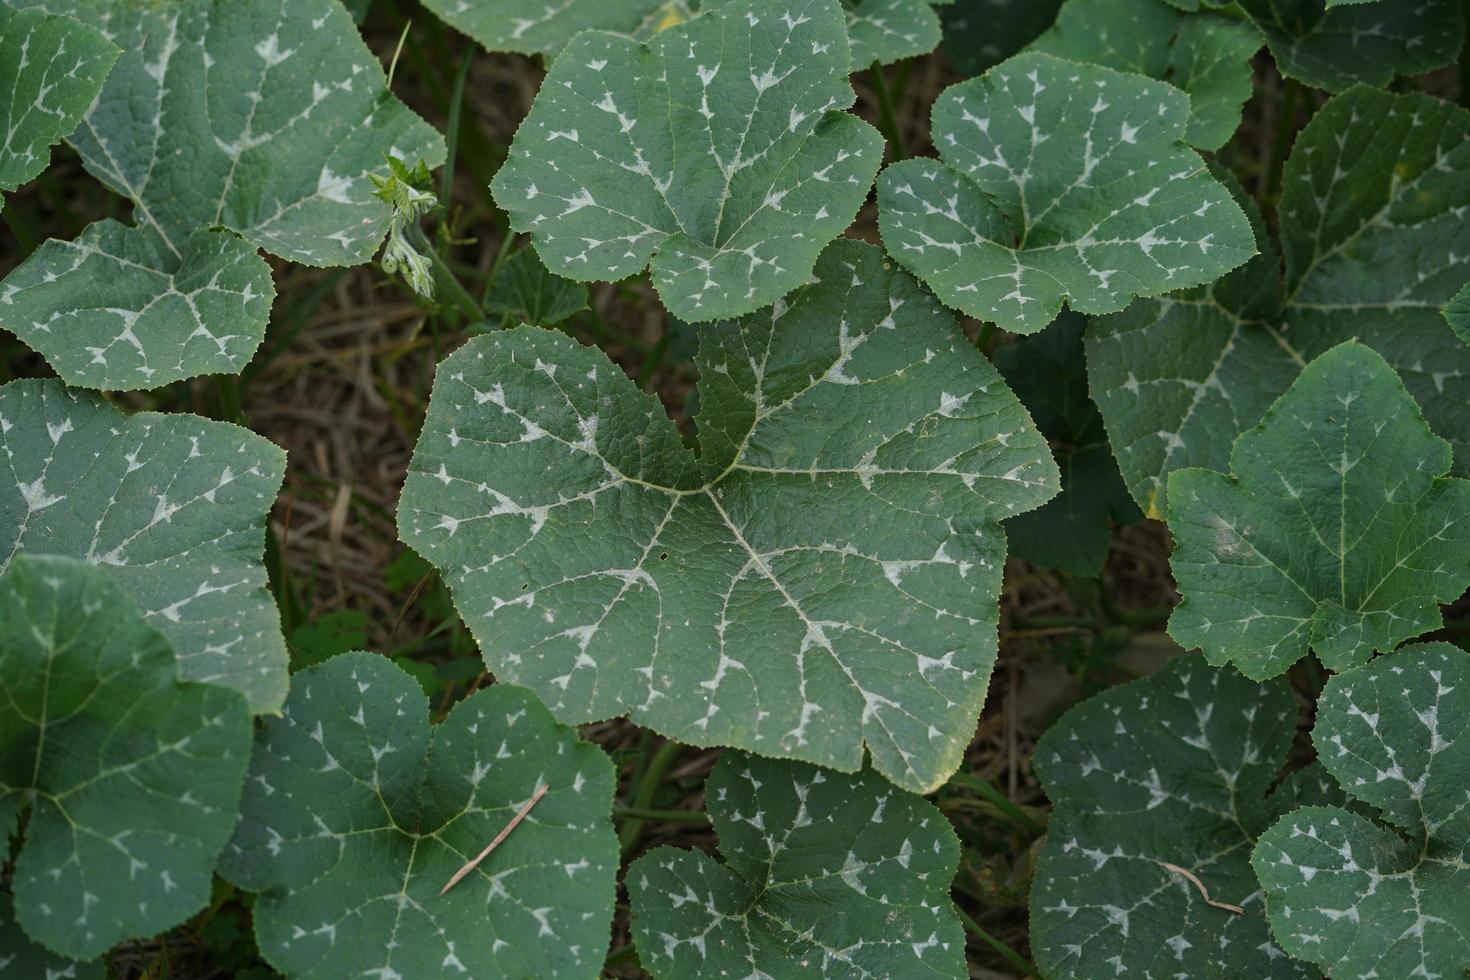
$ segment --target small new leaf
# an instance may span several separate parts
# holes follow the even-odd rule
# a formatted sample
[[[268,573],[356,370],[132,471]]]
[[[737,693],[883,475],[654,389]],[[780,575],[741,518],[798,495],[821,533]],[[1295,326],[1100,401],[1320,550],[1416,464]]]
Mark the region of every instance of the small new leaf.
[[[1391,367],[1368,347],[1348,341],[1314,360],[1255,428],[1241,435],[1231,454],[1231,476],[1204,469],[1178,469],[1169,480],[1169,524],[1177,546],[1170,562],[1183,600],[1170,618],[1169,633],[1186,646],[1199,646],[1212,663],[1235,662],[1246,675],[1259,679],[1282,673],[1312,648],[1330,669],[1343,670],[1442,624],[1439,603],[1455,600],[1470,584],[1470,481],[1445,477],[1451,462],[1450,445],[1431,434],[1415,402]]]
[[[609,819],[615,772],[604,753],[555,721],[529,692],[498,683],[459,702],[444,721],[430,728],[428,701],[415,679],[382,656],[349,652],[297,673],[281,717],[267,719],[257,737],[239,825],[220,862],[221,874],[242,887],[261,892],[253,909],[261,955],[284,974],[306,980],[358,976],[425,978],[482,977],[595,978],[600,970],[609,937],[619,847]],[[445,883],[503,833],[503,840],[447,892]],[[534,799],[534,809],[507,833],[513,819]]]
[[[552,272],[578,280],[621,280],[650,267],[655,288],[671,314],[691,322],[743,315],[770,304],[808,279],[820,251],[848,225],[870,189],[882,152],[882,139],[874,128],[842,110],[854,102],[843,11],[837,0],[739,0],[655,35],[644,44],[616,35],[591,31],[576,38],[553,65],[492,186],[496,201],[509,213],[513,229],[532,234],[538,254]]]
[[[1463,976],[1470,967],[1470,833],[1470,663],[1464,650],[1446,643],[1414,645],[1329,679],[1321,698],[1312,739],[1322,763],[1357,805],[1353,811],[1339,806],[1308,806],[1288,814],[1261,837],[1251,860],[1265,892],[1273,932],[1289,954],[1318,963],[1334,978]],[[1379,809],[1383,819],[1375,819],[1361,804]]]
[[[48,241],[0,284],[0,324],[44,355],[68,384],[103,389],[150,389],[199,374],[238,372],[263,338],[274,291],[270,271],[256,249],[309,265],[349,265],[368,262],[389,227],[391,210],[373,196],[369,174],[381,171],[385,154],[437,164],[445,156],[442,137],[388,93],[380,64],[362,41],[350,16],[337,0],[134,3],[117,0],[21,0],[22,4],[105,26],[109,39],[124,51],[85,120],[70,139],[90,173],[133,203],[133,226],[98,221],[73,242]]]
[[[958,866],[959,842],[941,812],[928,802],[896,789],[869,770],[849,776],[794,762],[768,760],[732,752],[722,756],[708,780],[704,796],[726,862],[697,851],[662,846],[632,863],[626,876],[633,912],[633,934],[642,965],[659,980],[693,977],[750,976],[782,980],[806,978],[895,977],[917,980],[965,978],[964,935],[947,893]]]
[[[1117,312],[1136,296],[1150,296],[1214,280],[1254,255],[1255,243],[1246,216],[1185,142],[1190,98],[1167,83],[1032,52],[1019,55],[978,78],[948,88],[934,105],[932,126],[941,160],[905,160],[886,168],[878,182],[880,228],[889,253],[928,284],[950,306],[1014,332],[1034,333],[1053,321],[1065,300],[1073,310],[1093,314]]]
[[[68,390],[56,381],[19,380],[0,387],[0,457],[9,478],[0,479],[0,571],[20,553],[63,554],[97,565],[134,598],[149,624],[163,633],[177,652],[180,675],[187,680],[222,684],[243,691],[255,712],[276,711],[286,696],[287,653],[262,562],[265,519],[284,478],[285,453],[266,440],[236,426],[182,414],[141,413],[126,417],[94,394]]]
[[[0,2],[0,91],[7,95],[0,103],[0,190],[14,190],[39,174],[49,162],[51,146],[72,133],[96,96],[120,51],[99,31],[71,18],[49,15],[40,10],[15,10]]]
[[[399,507],[400,535],[441,570],[489,665],[499,678],[532,687],[562,721],[579,722],[625,714],[682,742],[736,747],[856,772],[868,747],[877,771],[910,789],[930,790],[957,768],[994,661],[1004,539],[999,521],[1042,504],[1057,492],[1057,472],[1048,448],[1014,395],[939,304],[870,245],[841,240],[817,262],[815,280],[769,311],[703,328],[700,339],[699,456],[688,450],[657,399],[641,391],[602,354],[558,333],[524,327],[475,339],[442,363]]]
[[[1230,669],[1213,669],[1194,656],[1181,656],[1146,678],[1112,689],[1071,710],[1046,732],[1036,747],[1035,767],[1054,806],[1031,894],[1031,943],[1043,975],[1053,978],[1139,976],[1302,978],[1316,973],[1286,958],[1270,939],[1259,889],[1248,860],[1256,837],[1268,823],[1272,804],[1265,796],[1296,731],[1296,704],[1284,680],[1253,684]]]
[[[381,258],[381,265],[384,272],[390,275],[401,273],[411,289],[423,298],[431,300],[435,294],[431,259],[422,253],[414,243],[420,219],[438,205],[437,197],[432,193],[429,169],[422,159],[411,171],[398,157],[390,156],[388,160],[389,172],[387,176],[368,174],[375,187],[374,196],[391,208],[388,236]]]
[[[17,922],[32,940],[64,956],[90,960],[124,939],[152,936],[181,922],[207,903],[215,860],[233,828],[249,755],[250,723],[244,699],[232,689],[179,681],[174,654],[165,638],[145,622],[132,600],[106,572],[71,558],[19,556],[0,577],[0,683],[7,704],[0,721],[0,829],[22,837],[12,884]]]

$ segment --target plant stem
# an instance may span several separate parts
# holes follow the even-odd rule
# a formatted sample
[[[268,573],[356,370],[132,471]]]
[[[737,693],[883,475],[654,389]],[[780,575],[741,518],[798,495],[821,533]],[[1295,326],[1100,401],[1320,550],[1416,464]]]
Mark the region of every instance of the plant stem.
[[[897,123],[893,100],[880,63],[875,60],[870,70],[870,76],[878,98],[881,121],[885,136],[890,143],[895,161],[908,157],[904,140]]]
[[[677,742],[666,741],[648,763],[641,776],[631,809],[635,811],[645,811],[649,809],[655,794],[664,776],[682,748]],[[621,829],[619,835],[621,849],[625,853],[631,850],[643,829],[644,819],[632,815]]]
[[[1030,832],[1038,835],[1045,833],[1045,827],[988,781],[965,773],[955,773],[949,780],[949,784],[973,791],[1007,815],[1011,820]]]
[[[955,907],[967,931],[971,933],[989,946],[1014,966],[1028,976],[1040,980],[1041,975],[1031,963],[985,930],[967,913],[957,905]]]

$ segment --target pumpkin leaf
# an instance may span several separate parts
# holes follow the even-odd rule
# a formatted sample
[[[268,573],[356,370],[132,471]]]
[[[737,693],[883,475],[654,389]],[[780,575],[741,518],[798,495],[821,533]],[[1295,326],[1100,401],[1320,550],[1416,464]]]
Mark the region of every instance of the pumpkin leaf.
[[[135,600],[150,626],[162,632],[176,652],[182,679],[227,685],[243,692],[255,712],[274,712],[285,698],[287,653],[262,561],[265,518],[284,477],[285,453],[266,440],[236,426],[188,415],[147,413],[125,416],[94,394],[67,389],[55,381],[19,380],[0,387],[0,455],[9,479],[0,479],[0,570],[24,553],[69,555],[100,567]]]
[[[1280,72],[1313,87],[1340,93],[1359,83],[1383,88],[1397,76],[1421,74],[1452,63],[1463,45],[1465,27],[1460,5],[1452,0],[1425,0],[1409,4],[1394,0],[1259,0],[1240,0],[1240,8],[1264,35]]]
[[[70,140],[89,172],[133,204],[133,225],[99,221],[73,242],[47,241],[0,284],[0,323],[42,354],[69,384],[102,389],[145,389],[201,374],[239,372],[262,340],[274,291],[269,270],[257,249],[307,265],[352,265],[369,261],[388,228],[390,208],[374,197],[369,174],[386,171],[388,154],[438,165],[445,156],[442,138],[387,92],[383,72],[342,5],[334,0],[212,2],[203,0],[144,5],[111,0],[21,0],[101,26],[123,52],[91,111]]]
[[[1273,247],[1258,224],[1262,256],[1210,287],[1137,302],[1120,315],[1093,320],[1087,335],[1089,382],[1129,489],[1149,516],[1160,517],[1168,507],[1164,490],[1170,472],[1184,465],[1225,470],[1234,438],[1254,424],[1314,356],[1353,337],[1371,346],[1396,368],[1436,433],[1454,445],[1457,473],[1465,474],[1470,460],[1470,349],[1457,338],[1440,313],[1470,272],[1470,227],[1457,216],[1470,202],[1470,112],[1422,95],[1395,95],[1358,88],[1327,103],[1298,137],[1284,172],[1280,212],[1286,275],[1283,294]]]
[[[37,176],[49,163],[51,146],[72,133],[98,93],[119,52],[100,31],[70,18],[51,16],[40,10],[15,10],[0,2],[0,89],[10,94],[0,112],[0,190],[13,190]]]
[[[553,273],[579,280],[621,280],[651,267],[653,282],[666,308],[677,317],[695,322],[742,315],[772,303],[808,279],[820,251],[848,225],[867,194],[882,154],[882,139],[872,127],[842,110],[854,101],[842,6],[835,0],[804,0],[795,6],[770,0],[738,0],[641,42],[593,31],[575,38],[553,65],[492,186],[497,203],[509,213],[513,229],[531,234],[540,257]]]
[[[1431,434],[1414,401],[1390,366],[1367,346],[1348,341],[1315,359],[1255,427],[1240,436],[1231,454],[1231,475],[1198,468],[1176,470],[1169,479],[1169,523],[1177,546],[1170,562],[1183,601],[1170,616],[1169,633],[1182,644],[1200,647],[1213,664],[1234,661],[1247,676],[1261,679],[1282,673],[1312,648],[1329,669],[1344,670],[1442,624],[1438,603],[1454,601],[1470,583],[1470,481],[1445,477],[1452,457],[1449,444]]]
[[[1211,669],[1196,656],[1180,656],[1146,678],[1104,691],[1070,711],[1043,735],[1036,748],[1035,767],[1054,806],[1031,894],[1031,944],[1042,973],[1049,977],[1154,976],[1313,977],[1317,972],[1287,958],[1271,939],[1259,889],[1249,862],[1252,845],[1269,822],[1268,790],[1295,733],[1297,709],[1285,680],[1254,684],[1230,669]]]
[[[253,908],[260,953],[291,978],[366,976],[430,978],[473,976],[597,977],[609,938],[618,848],[609,817],[615,772],[604,754],[555,721],[527,691],[498,683],[461,701],[436,727],[428,725],[428,700],[413,677],[379,655],[349,652],[297,673],[282,717],[267,719],[257,737],[239,826],[220,862],[221,874],[242,887],[261,892]],[[525,810],[525,816],[473,871],[445,892],[446,883]]]
[[[1265,891],[1273,932],[1288,953],[1320,964],[1332,977],[1458,976],[1470,969],[1470,911],[1463,900],[1470,883],[1470,825],[1466,819],[1470,778],[1470,668],[1465,651],[1444,642],[1411,646],[1330,678],[1320,700],[1313,740],[1322,763],[1351,798],[1381,810],[1381,820],[1340,806],[1307,806],[1289,813],[1262,836],[1251,859]]]
[[[965,978],[964,935],[947,893],[960,859],[958,841],[941,812],[928,802],[897,790],[870,770],[847,776],[795,762],[763,759],[732,752],[721,756],[705,787],[706,805],[720,839],[724,862],[698,851],[661,846],[631,864],[626,877],[633,910],[633,933],[643,966],[657,979],[705,976],[761,976],[779,980],[813,977]]]
[[[1256,250],[1247,218],[1184,140],[1189,117],[1189,97],[1166,83],[1031,52],[1014,57],[981,77],[949,87],[935,102],[932,125],[941,160],[911,159],[890,165],[878,180],[879,222],[888,252],[932,288],[947,305],[1016,333],[1034,333],[1054,320],[1065,300],[1076,312],[1099,314],[1122,310],[1130,300],[1210,281],[1245,262]]]
[[[1044,502],[1057,492],[1057,471],[1044,442],[1014,395],[938,304],[872,246],[842,240],[817,263],[815,280],[769,311],[704,328],[700,336],[699,456],[690,452],[654,397],[639,391],[605,356],[559,334],[524,327],[474,339],[442,364],[398,511],[404,541],[440,569],[495,676],[533,688],[561,720],[579,722],[622,714],[690,745],[725,745],[857,771],[866,745],[879,772],[909,789],[930,790],[955,769],[981,703],[994,657],[1004,541],[998,522]]]
[[[8,706],[0,715],[0,828],[22,837],[12,883],[16,920],[32,942],[63,956],[90,960],[124,939],[151,936],[183,921],[208,902],[215,860],[233,829],[249,754],[250,722],[243,696],[227,688],[179,681],[174,653],[165,637],[147,624],[126,592],[106,572],[71,558],[22,555],[11,561],[0,580],[0,685]],[[50,957],[20,949],[33,964]]]
[[[1242,106],[1253,94],[1250,60],[1261,46],[1261,35],[1248,24],[1207,13],[1187,15],[1170,8],[1163,0],[1070,0],[1062,8],[1055,24],[1031,45],[1031,49],[1076,61],[1143,75],[1170,83],[1189,94],[1190,114],[1187,129],[1188,143],[1202,149],[1215,150],[1228,141],[1240,124]]]

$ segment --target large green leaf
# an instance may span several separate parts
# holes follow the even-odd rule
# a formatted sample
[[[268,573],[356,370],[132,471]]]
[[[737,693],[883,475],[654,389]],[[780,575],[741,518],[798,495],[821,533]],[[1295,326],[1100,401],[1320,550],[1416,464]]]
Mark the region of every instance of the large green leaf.
[[[0,892],[0,979],[13,980],[106,980],[106,969],[101,962],[81,963],[52,953],[26,936],[13,920],[12,899],[7,893]]]
[[[424,0],[426,7],[489,50],[557,55],[578,33],[588,30],[606,30],[645,39],[686,21],[697,7],[701,12],[728,5],[731,0],[705,0],[701,3],[677,0]],[[931,4],[947,0],[842,0],[854,70],[878,61],[887,63],[932,51],[940,39],[940,21]]]
[[[1280,72],[1312,86],[1339,93],[1357,83],[1384,87],[1398,75],[1420,74],[1453,63],[1464,41],[1464,22],[1458,0],[1338,0],[1240,0],[1240,7],[1265,36]]]
[[[724,864],[699,851],[665,847],[653,850],[631,865],[626,876],[633,912],[633,934],[642,964],[655,978],[728,977],[801,978],[900,977],[911,980],[966,977],[963,932],[947,893],[958,866],[959,844],[945,817],[931,803],[897,790],[869,770],[846,776],[799,763],[728,753],[720,758],[705,787],[706,805],[719,837]]]
[[[1061,474],[1061,493],[1040,508],[1005,521],[1010,555],[1082,576],[1098,576],[1108,555],[1113,522],[1130,523],[1143,518],[1129,496],[1109,448],[1100,415],[1087,394],[1082,340],[1085,317],[1065,311],[1054,324],[1038,335],[1019,338],[996,353],[995,364],[1053,446]]]
[[[1074,311],[1096,314],[1119,311],[1132,299],[1212,281],[1245,261],[1256,251],[1248,222],[1227,191],[1205,169],[1200,157],[1184,143],[1190,98],[1167,83],[1032,52],[1012,58],[983,76],[948,88],[934,104],[932,129],[941,160],[912,159],[889,166],[878,181],[880,227],[889,253],[927,283],[948,305],[1016,332],[1032,333],[1052,322],[1066,300]]]
[[[516,230],[530,232],[538,252],[552,272],[580,280],[625,279],[651,264],[654,284],[670,313],[692,322],[747,314],[780,298],[807,279],[822,248],[845,228],[864,200],[881,157],[882,139],[872,127],[840,109],[853,103],[843,11],[837,0],[803,0],[795,5],[768,0],[739,0],[654,36],[645,44],[603,32],[583,33],[556,60],[491,187]]]
[[[71,558],[19,556],[0,579],[0,689],[6,704],[0,715],[0,830],[24,835],[12,882],[18,924],[33,940],[62,955],[89,960],[126,938],[151,936],[184,920],[208,902],[214,862],[234,826],[249,754],[250,724],[244,698],[224,687],[181,682],[169,641],[145,622],[130,597],[103,571]]]
[[[287,654],[261,560],[266,515],[283,480],[286,454],[266,440],[236,426],[187,415],[137,414],[127,418],[96,395],[68,390],[54,381],[20,380],[0,387],[0,540],[0,570],[21,552],[65,554],[100,566],[136,600],[149,623],[165,635],[177,653],[181,675],[188,680],[219,683],[241,690],[257,713],[277,710],[286,695]]]
[[[964,75],[976,75],[1018,52],[1052,24],[1063,0],[955,0],[940,11],[943,33],[943,52]]]
[[[1470,584],[1470,481],[1443,477],[1451,465],[1451,447],[1429,431],[1414,401],[1390,366],[1368,347],[1348,341],[1313,360],[1255,428],[1239,436],[1231,455],[1232,475],[1196,468],[1177,470],[1169,480],[1169,524],[1177,546],[1170,563],[1183,600],[1170,617],[1169,633],[1185,646],[1199,646],[1213,664],[1234,661],[1247,676],[1260,679],[1281,673],[1312,649],[1330,669],[1342,670],[1442,624],[1438,603],[1455,600]]]
[[[1150,516],[1162,516],[1168,472],[1189,464],[1224,470],[1236,435],[1253,425],[1312,357],[1353,336],[1373,347],[1399,371],[1436,433],[1452,442],[1461,474],[1470,462],[1470,350],[1456,338],[1440,311],[1470,273],[1470,225],[1457,216],[1470,206],[1470,112],[1421,95],[1391,95],[1360,88],[1329,101],[1300,135],[1285,168],[1280,212],[1287,278],[1284,304],[1275,272],[1278,265],[1264,230],[1258,231],[1264,255],[1210,288],[1136,302],[1124,314],[1093,321],[1086,338],[1090,384],[1130,491]]]
[[[559,334],[527,328],[475,339],[442,364],[400,504],[398,530],[407,543],[441,569],[493,672],[536,690],[561,720],[577,722],[623,715],[689,744],[730,746],[857,771],[867,744],[878,772],[908,788],[930,790],[957,767],[994,663],[1004,541],[998,521],[1041,504],[1057,492],[1057,471],[1043,439],[997,373],[932,298],[870,245],[843,240],[818,262],[815,281],[768,311],[703,328],[699,356],[700,456],[686,449],[657,399],[640,391],[603,355]]]
[[[261,341],[274,292],[268,267],[255,248],[309,265],[349,265],[368,261],[387,231],[389,207],[373,197],[369,173],[384,171],[389,152],[408,160],[442,161],[442,138],[387,92],[381,67],[360,38],[350,16],[337,0],[184,0],[149,4],[120,0],[23,0],[98,25],[124,51],[94,107],[71,139],[89,172],[133,203],[134,226],[99,221],[73,242],[48,241],[6,279],[0,290],[0,323],[42,353],[67,383],[106,389],[150,388],[203,373],[239,372]]]
[[[349,652],[297,673],[282,717],[267,720],[258,735],[239,826],[220,863],[221,873],[243,887],[262,892],[253,908],[261,954],[287,976],[313,978],[597,977],[608,945],[619,847],[609,819],[615,771],[604,753],[555,721],[528,691],[499,684],[472,694],[431,730],[428,701],[416,680],[382,656]],[[441,895],[452,876],[486,847],[534,799],[525,817],[469,875]]]
[[[1035,766],[1054,808],[1031,892],[1031,944],[1042,972],[1052,978],[1134,976],[1249,978],[1316,976],[1315,971],[1287,959],[1271,940],[1258,884],[1249,864],[1250,849],[1269,821],[1271,801],[1264,799],[1296,730],[1297,704],[1283,679],[1255,685],[1232,670],[1210,668],[1194,655],[1174,659],[1148,678],[1111,689],[1073,709],[1046,732],[1036,747]],[[1241,914],[1209,904],[1207,899],[1244,909]]]
[[[1183,14],[1160,0],[1070,0],[1062,8],[1054,26],[1035,41],[1031,48],[1064,58],[1144,75],[1171,83],[1188,93],[1191,105],[1186,137],[1192,145],[1213,151],[1228,141],[1241,122],[1241,107],[1253,93],[1250,60],[1262,44],[1260,34],[1244,23],[1208,13]]]
[[[1448,643],[1415,645],[1330,679],[1319,703],[1313,740],[1322,763],[1351,797],[1382,810],[1382,821],[1339,807],[1308,806],[1286,816],[1262,836],[1251,860],[1264,888],[1273,931],[1288,953],[1320,964],[1333,978],[1460,977],[1470,970],[1470,817],[1470,654]]]
[[[16,11],[0,1],[0,92],[7,93],[0,115],[0,189],[13,190],[38,175],[49,162],[50,146],[71,134],[100,90],[119,52],[100,32],[73,19],[48,15],[38,10]]]

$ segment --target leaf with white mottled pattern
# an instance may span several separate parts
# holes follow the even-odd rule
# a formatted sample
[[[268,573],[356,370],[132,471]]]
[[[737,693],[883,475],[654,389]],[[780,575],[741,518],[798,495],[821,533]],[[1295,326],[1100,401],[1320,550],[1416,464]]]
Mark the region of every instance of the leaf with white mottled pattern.
[[[221,874],[242,887],[262,892],[253,908],[260,951],[270,963],[291,977],[328,980],[349,976],[433,980],[468,977],[594,978],[599,974],[609,938],[619,846],[609,818],[615,784],[613,767],[603,752],[556,722],[528,691],[498,683],[459,702],[440,724],[429,726],[429,701],[413,678],[385,657],[349,652],[297,673],[281,718],[267,719],[258,734],[239,825],[220,862]],[[532,808],[476,868],[445,894],[440,892],[456,872],[488,845],[532,799]]]
[[[866,197],[882,154],[882,139],[872,127],[842,110],[854,102],[842,8],[836,0],[740,0],[653,36],[646,44],[599,31],[580,34],[555,62],[491,187],[515,229],[531,233],[537,252],[552,272],[580,280],[620,280],[650,267],[655,287],[671,314],[693,322],[743,315],[775,301],[808,279],[819,252],[846,227]]]
[[[53,953],[29,939],[14,921],[12,897],[7,893],[0,892],[0,980],[106,980],[106,967],[100,962],[82,963]]]
[[[103,389],[153,388],[202,373],[240,371],[263,337],[273,293],[269,268],[255,249],[309,265],[350,265],[369,261],[388,228],[389,208],[375,198],[368,174],[385,170],[387,154],[437,165],[445,152],[440,136],[387,92],[382,69],[360,38],[351,18],[336,0],[199,0],[146,4],[109,0],[22,0],[96,25],[124,51],[95,105],[70,139],[90,173],[133,203],[134,226],[101,221],[73,242],[48,241],[0,285],[0,324],[45,355],[66,382]]]
[[[1189,117],[1189,97],[1167,83],[1032,52],[1017,56],[980,77],[948,88],[934,104],[933,129],[942,160],[909,159],[887,167],[878,181],[880,227],[887,250],[951,306],[1015,332],[1033,333],[1054,320],[1065,299],[1075,311],[1095,314],[1119,311],[1132,299],[1211,281],[1246,261],[1256,250],[1248,221],[1228,192],[1205,170],[1203,160],[1183,142]]]
[[[535,689],[562,721],[577,722],[623,715],[692,745],[725,745],[857,771],[866,745],[879,772],[909,789],[930,790],[957,768],[993,667],[1004,542],[998,522],[1042,503],[1056,493],[1058,473],[1045,443],[1013,394],[940,305],[872,246],[847,240],[834,243],[817,263],[816,280],[770,310],[701,330],[698,457],[686,449],[656,398],[639,391],[605,356],[557,333],[525,328],[475,339],[442,364],[399,506],[399,535],[443,572],[495,675]]]
[[[1258,32],[1244,23],[1208,13],[1182,14],[1159,0],[1070,0],[1063,7],[1054,26],[1035,41],[1030,48],[1060,57],[1143,75],[1171,83],[1190,95],[1190,114],[1187,132],[1189,143],[1203,149],[1217,149],[1229,139],[1241,122],[1241,107],[1252,94],[1251,58],[1263,43]]]
[[[1470,348],[1457,339],[1440,313],[1470,271],[1470,223],[1459,217],[1470,204],[1470,112],[1418,94],[1393,95],[1360,88],[1328,102],[1299,136],[1285,168],[1280,211],[1286,274],[1284,301],[1273,247],[1260,227],[1261,257],[1210,287],[1134,303],[1125,313],[1093,321],[1086,338],[1090,384],[1130,491],[1151,517],[1166,510],[1165,485],[1170,471],[1189,464],[1224,470],[1236,435],[1253,425],[1312,357],[1354,336],[1375,349],[1397,369],[1436,433],[1454,445],[1457,474],[1470,473]]]
[[[846,776],[803,764],[728,753],[721,757],[705,786],[706,806],[720,839],[723,864],[703,852],[667,847],[652,850],[629,867],[626,877],[633,911],[633,934],[643,966],[656,978],[749,977],[789,980],[805,978],[900,977],[910,980],[966,977],[963,933],[947,892],[958,866],[959,844],[943,814],[929,802],[896,790],[871,771]]]
[[[1470,344],[1470,283],[1466,283],[1446,305],[1443,314],[1445,319],[1450,325],[1456,336],[1465,344]]]
[[[1196,656],[1181,656],[1148,677],[1101,693],[1068,712],[1037,743],[1034,766],[1054,806],[1031,894],[1031,944],[1042,972],[1050,978],[1159,977],[1304,978],[1318,975],[1310,967],[1290,961],[1271,940],[1257,882],[1249,863],[1250,849],[1270,818],[1274,798],[1264,798],[1295,734],[1297,707],[1285,681],[1252,684],[1230,669],[1212,669]],[[1208,904],[1206,898],[1245,909],[1241,914]],[[1167,864],[1184,870],[1199,880],[1197,885]]]
[[[1354,0],[1324,4],[1323,0],[1240,0],[1240,7],[1264,35],[1281,74],[1338,93],[1360,82],[1379,87],[1388,85],[1396,76],[1421,74],[1452,63],[1464,42],[1465,27],[1459,0]]]
[[[234,826],[249,754],[251,728],[244,698],[228,688],[179,681],[174,653],[165,637],[147,624],[128,595],[105,572],[73,558],[26,556],[15,558],[0,578],[0,686],[7,707],[0,714],[0,831],[23,836],[12,882],[17,922],[31,939],[62,955],[90,960],[124,939],[150,936],[174,926],[204,906],[209,898],[214,862]]]
[[[243,691],[255,712],[276,711],[286,694],[287,653],[262,563],[265,517],[283,480],[286,454],[266,440],[234,425],[181,414],[140,413],[127,418],[94,394],[68,390],[55,381],[19,380],[0,387],[0,571],[21,552],[65,554],[99,565],[136,600],[149,623],[167,637],[177,653],[182,678],[222,684]]]
[[[1183,602],[1173,610],[1168,632],[1184,646],[1199,646],[1213,664],[1234,661],[1246,675],[1259,679],[1282,673],[1312,648],[1328,668],[1343,670],[1441,625],[1440,603],[1456,600],[1470,584],[1470,481],[1444,477],[1451,465],[1451,446],[1431,433],[1413,399],[1391,367],[1367,346],[1348,341],[1313,360],[1255,428],[1240,435],[1231,454],[1231,475],[1198,468],[1176,470],[1169,479],[1169,523],[1176,546],[1170,562]]]
[[[100,32],[71,18],[52,16],[38,10],[15,11],[0,1],[0,92],[8,93],[0,105],[0,188],[11,191],[38,175],[49,162],[51,145],[71,134],[100,90],[119,52]]]
[[[1251,860],[1263,886],[1273,931],[1289,953],[1321,964],[1334,978],[1457,977],[1470,967],[1470,797],[1470,653],[1444,642],[1411,646],[1329,679],[1320,701],[1312,738],[1322,764],[1352,797],[1381,810],[1381,821],[1339,807],[1311,806],[1292,812],[1261,836]]]

